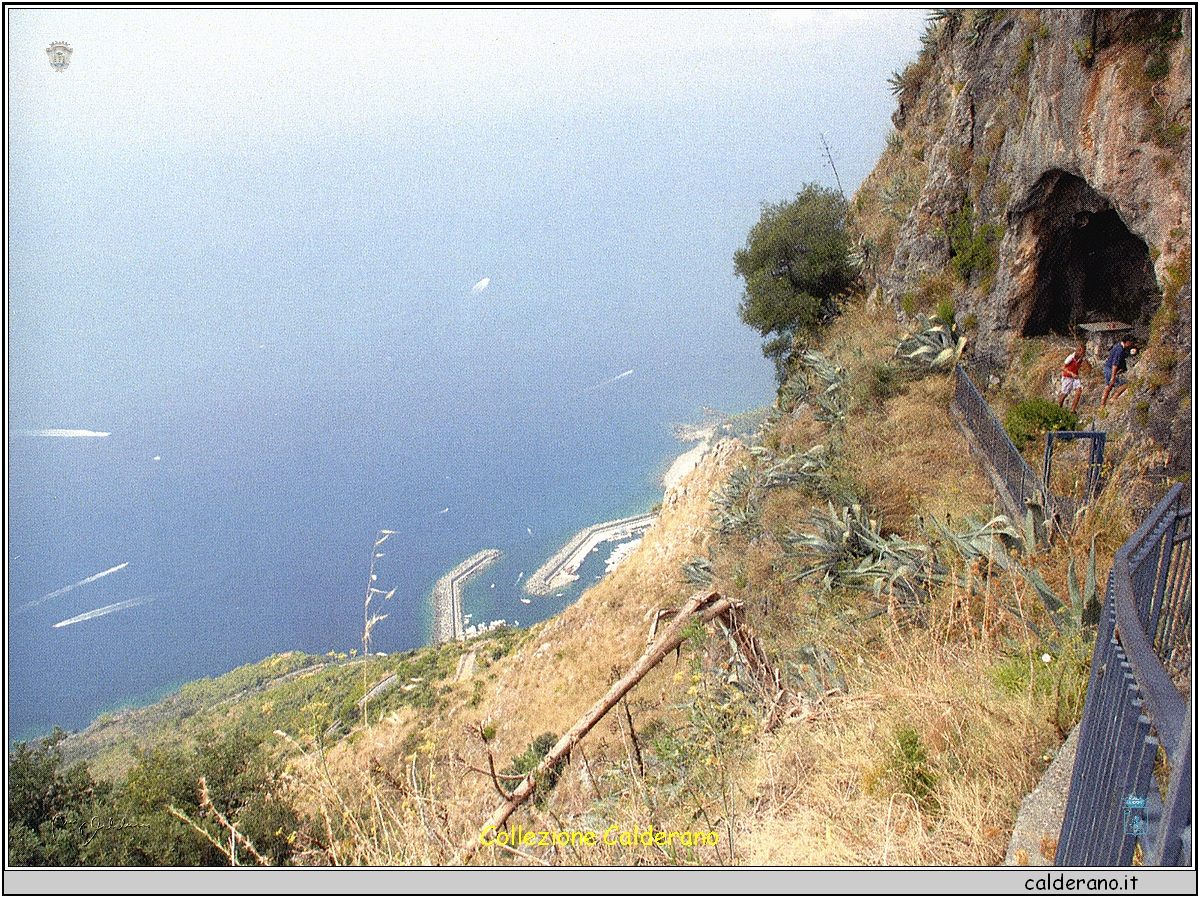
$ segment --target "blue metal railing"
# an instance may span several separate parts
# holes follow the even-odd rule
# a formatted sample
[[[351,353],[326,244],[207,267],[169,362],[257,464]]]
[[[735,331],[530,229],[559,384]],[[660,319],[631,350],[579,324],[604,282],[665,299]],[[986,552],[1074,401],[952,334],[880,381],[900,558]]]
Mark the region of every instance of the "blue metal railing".
[[[1012,442],[1005,430],[962,367],[956,366],[954,403],[999,477],[1002,485],[1002,497],[1010,514],[1022,520],[1027,509],[1041,510],[1034,520],[1041,539],[1050,537],[1043,530],[1044,525],[1054,519],[1057,526],[1073,527],[1077,511],[1091,501],[1099,490],[1106,434],[1097,432],[1048,432],[1042,477],[1036,474]],[[1048,487],[1054,442],[1061,439],[1088,439],[1091,443],[1087,477],[1082,499],[1056,495]]]
[[[1059,513],[1064,520],[1073,521],[1077,511],[1094,500],[1100,489],[1104,458],[1104,452],[1107,434],[1099,431],[1051,431],[1046,434],[1046,447],[1043,461],[1042,482],[1050,487],[1055,445],[1060,441],[1073,441],[1086,440],[1089,444],[1089,455],[1082,497],[1078,499],[1052,494]]]
[[[1141,845],[1143,862],[1150,866],[1191,865],[1192,757],[1191,703],[1180,691],[1190,692],[1192,601],[1192,517],[1182,485],[1176,485],[1114,557],[1095,647],[1069,796],[1054,863],[1066,866],[1106,866],[1131,864],[1137,843]]]

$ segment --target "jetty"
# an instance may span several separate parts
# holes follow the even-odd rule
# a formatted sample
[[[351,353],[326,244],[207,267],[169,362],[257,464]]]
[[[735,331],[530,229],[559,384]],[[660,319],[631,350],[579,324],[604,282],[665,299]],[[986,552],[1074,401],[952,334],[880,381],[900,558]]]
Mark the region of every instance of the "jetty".
[[[462,588],[469,579],[478,575],[501,557],[502,553],[495,549],[487,549],[477,553],[464,561],[438,580],[434,587],[432,595],[433,617],[432,640],[435,645],[452,640],[464,640],[462,604]]]
[[[546,596],[578,579],[577,571],[590,552],[602,543],[630,538],[645,531],[656,519],[656,514],[648,513],[591,526],[579,532],[532,575],[526,581],[524,589],[532,595]]]

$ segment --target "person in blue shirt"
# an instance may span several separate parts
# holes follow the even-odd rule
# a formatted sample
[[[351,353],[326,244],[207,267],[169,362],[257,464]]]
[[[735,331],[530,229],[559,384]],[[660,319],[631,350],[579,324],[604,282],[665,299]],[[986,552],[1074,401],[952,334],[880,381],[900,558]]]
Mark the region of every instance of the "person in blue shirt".
[[[1127,369],[1127,361],[1130,356],[1136,354],[1137,350],[1131,337],[1126,337],[1114,344],[1108,356],[1104,366],[1104,373],[1106,386],[1101,403],[1101,408],[1105,407],[1111,393],[1114,400],[1120,396],[1126,388],[1128,382],[1124,376]]]

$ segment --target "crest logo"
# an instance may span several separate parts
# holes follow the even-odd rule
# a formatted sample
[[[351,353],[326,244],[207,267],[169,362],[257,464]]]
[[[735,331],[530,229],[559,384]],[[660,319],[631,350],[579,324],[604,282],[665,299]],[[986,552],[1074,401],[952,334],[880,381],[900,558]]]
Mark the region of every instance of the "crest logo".
[[[64,71],[69,65],[72,49],[66,42],[59,41],[55,41],[45,50],[49,57],[50,64],[55,71],[60,72]]]

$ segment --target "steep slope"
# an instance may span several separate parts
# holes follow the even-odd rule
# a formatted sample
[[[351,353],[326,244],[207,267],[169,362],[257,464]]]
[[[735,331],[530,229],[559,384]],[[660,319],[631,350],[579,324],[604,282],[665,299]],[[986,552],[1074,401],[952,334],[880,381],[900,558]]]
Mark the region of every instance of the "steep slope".
[[[920,57],[893,80],[899,103],[888,148],[856,198],[857,224],[867,241],[871,281],[886,302],[909,313],[951,300],[961,320],[974,325],[973,361],[984,369],[1002,368],[1013,357],[1020,339],[1045,335],[1074,336],[1080,324],[1116,320],[1126,323],[1146,349],[1136,369],[1126,423],[1145,438],[1138,451],[1162,456],[1154,475],[1160,480],[1185,474],[1191,467],[1191,356],[1192,10],[940,10],[930,22]]]
[[[920,539],[925,521],[985,520],[993,514],[993,494],[948,417],[951,382],[944,375],[877,383],[898,330],[891,316],[858,301],[832,326],[822,349],[845,365],[848,414],[842,424],[817,421],[807,403],[772,418],[753,453],[734,441],[719,443],[694,472],[665,494],[662,515],[631,558],[560,615],[533,627],[514,653],[470,670],[427,714],[388,714],[331,748],[292,759],[298,798],[332,832],[342,863],[453,863],[501,799],[488,770],[511,773],[561,735],[643,651],[655,612],[676,607],[697,588],[685,578],[684,564],[706,558],[714,587],[734,600],[799,702],[783,720],[772,723],[721,627],[699,628],[676,656],[668,657],[581,742],[551,790],[516,813],[510,824],[536,831],[704,831],[716,842],[665,852],[655,844],[485,847],[477,859],[487,863],[603,863],[973,864],[1001,862],[1020,798],[1032,787],[1078,708],[1081,659],[1074,649],[1055,648],[1051,662],[1031,662],[1046,652],[1021,619],[1046,628],[1036,597],[1021,578],[968,566],[917,600],[795,576],[802,566],[785,548],[790,530],[802,531],[826,502],[799,484],[773,488],[755,512],[756,528],[740,534],[722,529],[715,498],[731,489],[735,473],[819,447],[839,447],[829,483],[858,495],[896,539]],[[1068,548],[1037,563],[1060,590]],[[311,849],[306,858],[320,864],[334,859],[327,849]]]

